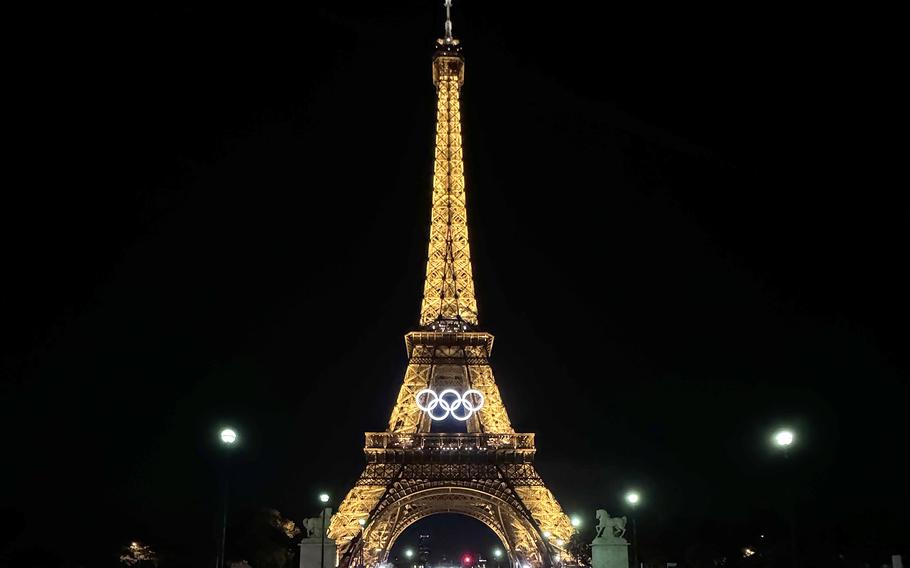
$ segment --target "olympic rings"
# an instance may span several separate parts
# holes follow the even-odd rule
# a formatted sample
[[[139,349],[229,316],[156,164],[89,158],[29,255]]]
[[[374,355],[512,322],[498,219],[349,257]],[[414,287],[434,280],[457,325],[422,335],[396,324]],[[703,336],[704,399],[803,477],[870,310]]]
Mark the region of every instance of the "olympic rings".
[[[435,421],[441,421],[451,416],[460,421],[466,421],[484,405],[484,395],[476,389],[468,389],[462,394],[451,388],[444,390],[438,394],[430,388],[424,388],[415,395],[415,400],[419,409],[425,411],[430,418]]]

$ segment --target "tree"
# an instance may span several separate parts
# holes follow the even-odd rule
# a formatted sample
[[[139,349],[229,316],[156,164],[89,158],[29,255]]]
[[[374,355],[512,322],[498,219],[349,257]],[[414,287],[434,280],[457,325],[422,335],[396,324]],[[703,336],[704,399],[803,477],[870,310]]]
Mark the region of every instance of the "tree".
[[[150,547],[137,541],[133,541],[127,546],[125,546],[119,560],[122,565],[133,567],[150,566],[158,567],[158,556]]]
[[[589,539],[584,537],[581,532],[576,532],[571,536],[566,548],[569,553],[574,557],[576,564],[583,566],[591,566],[591,545],[588,541]]]
[[[293,521],[282,516],[278,510],[264,508],[253,511],[241,516],[240,522],[230,530],[236,537],[230,541],[229,557],[237,561],[244,559],[256,568],[291,568],[294,563],[296,546],[300,539],[301,531]]]

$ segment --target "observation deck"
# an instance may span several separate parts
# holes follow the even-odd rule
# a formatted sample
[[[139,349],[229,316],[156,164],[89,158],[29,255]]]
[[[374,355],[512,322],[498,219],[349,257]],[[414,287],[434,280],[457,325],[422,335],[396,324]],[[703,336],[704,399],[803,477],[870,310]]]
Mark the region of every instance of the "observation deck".
[[[420,462],[457,463],[461,462],[532,463],[536,452],[533,433],[498,434],[486,433],[435,433],[405,434],[386,432],[367,432],[365,436],[364,452],[368,463],[397,463]]]
[[[409,358],[415,357],[415,348],[419,346],[431,348],[440,347],[482,348],[487,357],[492,350],[494,336],[487,332],[446,332],[429,330],[431,331],[412,331],[405,335],[406,350]]]

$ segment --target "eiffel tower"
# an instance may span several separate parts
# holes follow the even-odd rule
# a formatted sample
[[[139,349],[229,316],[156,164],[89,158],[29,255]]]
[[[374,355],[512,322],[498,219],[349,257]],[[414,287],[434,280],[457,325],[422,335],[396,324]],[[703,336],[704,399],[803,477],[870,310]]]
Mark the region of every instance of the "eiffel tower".
[[[440,513],[459,513],[482,521],[500,538],[514,567],[552,567],[570,560],[566,546],[575,529],[534,467],[534,434],[514,432],[494,378],[489,360],[494,336],[478,327],[468,235],[461,134],[460,89],[464,80],[464,60],[459,39],[453,39],[450,14],[451,0],[446,0],[445,38],[437,40],[432,62],[432,74],[437,96],[435,155],[429,248],[419,328],[404,335],[409,364],[386,431],[365,434],[366,468],[331,520],[327,535],[336,542],[340,567],[377,566],[387,560],[392,545],[407,527],[427,516]],[[451,414],[466,432],[449,433],[432,431],[439,419]]]

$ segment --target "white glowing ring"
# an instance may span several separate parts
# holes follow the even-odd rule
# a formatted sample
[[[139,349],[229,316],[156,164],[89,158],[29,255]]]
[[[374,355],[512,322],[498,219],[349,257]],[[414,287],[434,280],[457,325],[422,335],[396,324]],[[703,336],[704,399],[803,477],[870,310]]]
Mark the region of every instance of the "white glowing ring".
[[[430,388],[424,388],[415,395],[415,400],[419,409],[426,412],[433,421],[441,421],[451,416],[460,421],[466,421],[484,405],[484,395],[476,389],[468,389],[462,394],[454,389],[446,389],[438,394]],[[472,402],[472,397],[478,402]]]

